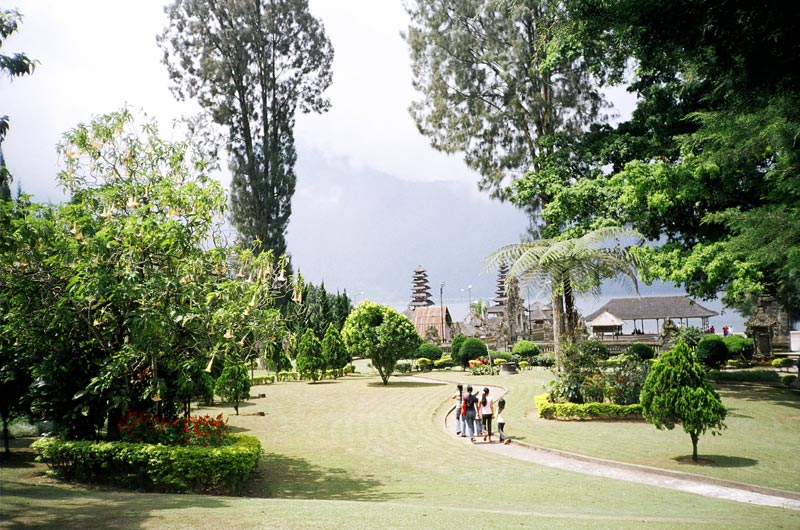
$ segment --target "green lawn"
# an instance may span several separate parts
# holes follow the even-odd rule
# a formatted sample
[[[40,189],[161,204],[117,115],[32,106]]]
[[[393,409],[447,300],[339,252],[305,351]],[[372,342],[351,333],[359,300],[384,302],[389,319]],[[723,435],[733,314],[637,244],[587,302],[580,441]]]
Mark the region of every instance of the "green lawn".
[[[571,422],[544,420],[537,416],[533,397],[544,392],[544,387],[552,378],[552,373],[544,370],[535,370],[508,377],[493,377],[485,380],[507,388],[506,431],[508,435],[533,444],[609,459],[706,475],[729,480],[800,492],[800,462],[795,456],[800,428],[800,394],[789,389],[759,385],[725,385],[717,388],[729,413],[721,436],[713,436],[709,433],[702,437],[698,445],[700,464],[691,463],[691,438],[678,426],[672,431],[660,431],[651,424],[643,422]],[[445,379],[472,381],[472,376],[465,377],[459,372],[442,372]]]
[[[376,376],[358,375],[319,383],[279,383],[253,389],[268,396],[240,405],[241,416],[229,416],[231,426],[261,438],[266,453],[246,498],[143,494],[61,485],[40,476],[25,462],[2,468],[1,525],[57,528],[387,528],[645,528],[800,528],[800,512],[749,505],[552,469],[491,454],[452,438],[442,430],[442,421],[453,387],[393,377],[385,387]],[[513,377],[474,378],[457,371],[433,374],[482,386],[489,382],[509,388],[508,433],[534,443],[566,442],[575,424],[541,422],[526,417],[545,374],[530,372]],[[647,425],[585,423],[578,427],[591,429],[581,442],[590,454],[606,435],[608,447],[633,434],[648,442],[632,454],[646,454],[652,436],[663,455],[652,457],[667,460],[689,453],[688,436],[661,433]],[[700,444],[702,454],[726,454],[717,448],[707,451],[705,438]],[[196,411],[201,413],[234,412],[229,407]],[[754,457],[753,469],[766,465],[764,457]],[[768,403],[753,399],[741,401],[769,407]],[[751,415],[737,404],[737,414]],[[734,432],[733,420],[723,439]],[[619,428],[636,430],[613,435]],[[792,467],[790,457],[781,466]],[[789,402],[797,413],[797,400]]]

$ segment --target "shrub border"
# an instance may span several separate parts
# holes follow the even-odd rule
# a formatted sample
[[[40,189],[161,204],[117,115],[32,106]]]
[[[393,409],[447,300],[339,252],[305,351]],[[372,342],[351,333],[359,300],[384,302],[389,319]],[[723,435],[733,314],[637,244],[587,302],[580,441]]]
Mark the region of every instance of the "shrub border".
[[[241,495],[248,478],[257,465],[262,452],[259,440],[253,436],[230,434],[232,443],[221,447],[179,446],[118,442],[71,441],[56,438],[45,438],[38,440],[32,445],[39,453],[37,460],[45,462],[63,479],[91,483],[110,484],[126,488],[160,492],[201,493]]]
[[[535,403],[541,418],[570,421],[577,420],[643,420],[641,404],[625,405],[618,405],[610,403],[587,403],[583,404],[567,403],[551,403],[549,392],[535,396]]]

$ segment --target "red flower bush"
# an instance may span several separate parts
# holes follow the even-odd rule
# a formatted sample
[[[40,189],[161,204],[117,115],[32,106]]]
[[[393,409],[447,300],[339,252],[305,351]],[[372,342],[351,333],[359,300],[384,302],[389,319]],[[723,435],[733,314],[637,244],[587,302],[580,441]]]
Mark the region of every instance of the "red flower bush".
[[[207,415],[173,419],[154,417],[142,412],[134,411],[129,411],[118,424],[121,440],[136,443],[146,443],[168,445],[186,445],[219,446],[228,444],[229,428],[221,413],[214,418]]]

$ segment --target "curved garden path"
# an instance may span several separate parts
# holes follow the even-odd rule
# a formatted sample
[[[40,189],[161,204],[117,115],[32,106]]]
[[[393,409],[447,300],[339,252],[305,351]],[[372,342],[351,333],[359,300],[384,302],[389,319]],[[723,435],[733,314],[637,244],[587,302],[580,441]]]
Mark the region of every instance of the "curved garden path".
[[[550,467],[601,477],[609,478],[677,490],[715,498],[800,511],[800,493],[790,492],[693,474],[602,459],[548,448],[513,439],[509,445],[484,442],[479,438],[475,446],[479,449],[512,458]],[[443,429],[451,436],[462,440],[469,445],[469,439],[457,436],[454,418],[454,406],[444,416]],[[490,393],[497,399],[506,393],[506,388],[489,385]]]

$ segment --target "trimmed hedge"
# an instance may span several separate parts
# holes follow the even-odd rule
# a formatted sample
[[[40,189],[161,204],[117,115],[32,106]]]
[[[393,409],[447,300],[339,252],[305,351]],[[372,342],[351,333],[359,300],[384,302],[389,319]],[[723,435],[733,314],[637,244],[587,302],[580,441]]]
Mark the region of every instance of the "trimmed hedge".
[[[627,405],[617,405],[609,403],[587,403],[583,404],[567,403],[551,403],[549,393],[536,396],[535,402],[541,418],[547,419],[568,420],[591,420],[595,419],[604,420],[636,420],[643,419],[641,404]]]
[[[34,442],[33,447],[39,451],[38,460],[45,462],[66,480],[94,483],[109,484],[126,488],[162,492],[223,494],[228,495],[240,495],[251,473],[256,467],[261,454],[261,444],[256,437],[231,434],[232,444],[220,447],[174,446],[121,442],[68,441],[56,438],[44,438]]]
[[[729,370],[723,371],[715,370],[711,370],[708,375],[712,380],[720,382],[753,382],[776,383],[780,381],[780,377],[778,373],[773,370]]]
[[[277,375],[273,374],[273,375],[260,376],[256,376],[252,378],[252,386],[261,385],[265,385],[274,383],[277,379]]]

